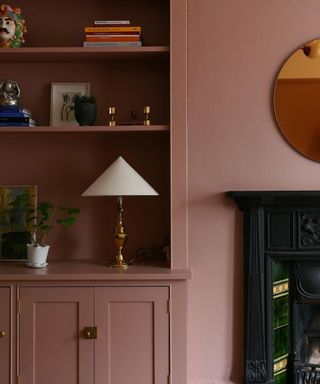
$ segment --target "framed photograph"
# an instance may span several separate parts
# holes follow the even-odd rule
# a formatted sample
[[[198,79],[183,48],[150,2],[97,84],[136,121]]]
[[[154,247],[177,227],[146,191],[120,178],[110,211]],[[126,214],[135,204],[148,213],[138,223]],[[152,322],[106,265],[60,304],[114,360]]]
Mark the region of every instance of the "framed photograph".
[[[0,186],[0,261],[27,260],[27,249],[26,244],[30,243],[30,233],[27,229],[24,218],[27,209],[36,208],[37,202],[37,186],[33,185],[23,185],[21,186]],[[23,200],[19,200],[18,197],[24,197]]]
[[[50,122],[51,126],[75,125],[79,125],[75,119],[74,114],[74,99],[76,95],[90,95],[90,83],[51,83],[51,101],[50,118]]]

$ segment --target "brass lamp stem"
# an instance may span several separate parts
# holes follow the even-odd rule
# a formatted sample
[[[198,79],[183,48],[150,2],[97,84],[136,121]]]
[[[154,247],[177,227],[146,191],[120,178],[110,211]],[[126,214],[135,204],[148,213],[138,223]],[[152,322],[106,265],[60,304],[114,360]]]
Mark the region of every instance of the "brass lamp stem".
[[[122,249],[125,243],[127,238],[127,234],[125,231],[123,224],[123,220],[122,216],[123,212],[123,199],[121,196],[117,197],[117,223],[113,237],[117,251],[116,259],[115,263],[111,265],[111,267],[116,268],[127,269],[128,265],[124,260],[122,253]]]

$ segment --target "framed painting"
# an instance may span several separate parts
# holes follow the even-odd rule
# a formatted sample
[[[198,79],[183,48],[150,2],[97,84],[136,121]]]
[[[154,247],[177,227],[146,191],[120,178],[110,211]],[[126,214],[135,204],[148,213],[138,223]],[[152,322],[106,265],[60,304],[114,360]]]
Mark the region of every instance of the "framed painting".
[[[51,98],[50,121],[51,126],[79,125],[75,119],[74,114],[74,102],[75,96],[79,95],[80,96],[85,95],[90,96],[90,83],[51,83]]]
[[[4,261],[27,260],[27,249],[26,244],[30,243],[30,233],[27,229],[24,218],[27,209],[34,208],[35,210],[37,203],[37,186],[33,185],[23,185],[21,186],[0,186],[0,261]],[[19,203],[19,197],[24,197],[23,203]]]

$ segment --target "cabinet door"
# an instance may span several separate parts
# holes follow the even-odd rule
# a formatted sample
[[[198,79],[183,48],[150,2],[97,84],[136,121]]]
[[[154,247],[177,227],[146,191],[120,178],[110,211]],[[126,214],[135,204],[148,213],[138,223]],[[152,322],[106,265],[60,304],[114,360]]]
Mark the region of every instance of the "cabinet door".
[[[94,371],[93,373],[94,344],[93,339],[84,339],[83,327],[93,326],[93,289],[78,287],[42,287],[20,287],[20,296],[19,345],[19,364],[21,384],[93,384]]]
[[[96,341],[95,369],[96,375],[95,384],[164,384],[168,383],[169,365],[169,321],[168,306],[169,290],[165,287],[114,287],[102,288],[95,288],[95,321],[98,331],[98,337]]]
[[[10,376],[11,378],[11,312],[12,314],[11,306],[11,302],[10,287],[0,287],[0,301],[1,305],[0,310],[0,383],[11,383]]]

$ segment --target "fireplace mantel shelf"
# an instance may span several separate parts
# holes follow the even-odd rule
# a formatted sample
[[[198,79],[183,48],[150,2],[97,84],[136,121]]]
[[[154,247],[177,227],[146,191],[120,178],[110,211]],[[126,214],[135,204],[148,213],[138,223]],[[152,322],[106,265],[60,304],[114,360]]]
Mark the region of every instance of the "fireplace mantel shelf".
[[[279,191],[257,191],[252,190],[248,191],[231,191],[227,192],[227,195],[234,199],[234,200],[242,211],[249,207],[259,207],[257,206],[266,207],[274,206],[277,207],[281,206],[292,207],[313,207],[320,206],[320,190],[307,190],[287,191],[283,190]]]

